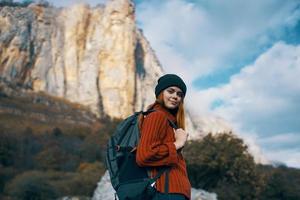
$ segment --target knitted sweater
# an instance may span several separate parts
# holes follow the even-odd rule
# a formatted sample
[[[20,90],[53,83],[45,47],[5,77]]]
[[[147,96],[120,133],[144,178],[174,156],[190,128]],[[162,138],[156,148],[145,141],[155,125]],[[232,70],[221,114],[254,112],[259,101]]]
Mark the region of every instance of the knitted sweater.
[[[191,196],[191,187],[190,183],[188,179],[186,168],[186,164],[181,152],[177,152],[174,144],[175,140],[174,132],[168,121],[168,119],[174,122],[177,120],[167,109],[158,104],[154,106],[155,112],[152,112],[146,116],[143,122],[140,141],[137,147],[136,161],[139,166],[146,167],[153,167],[151,171],[151,176],[154,177],[158,170],[157,167],[162,166],[172,166],[169,175],[169,193],[179,193],[185,195],[189,200]],[[158,180],[156,183],[156,189],[161,192],[164,192],[165,182],[165,172]]]

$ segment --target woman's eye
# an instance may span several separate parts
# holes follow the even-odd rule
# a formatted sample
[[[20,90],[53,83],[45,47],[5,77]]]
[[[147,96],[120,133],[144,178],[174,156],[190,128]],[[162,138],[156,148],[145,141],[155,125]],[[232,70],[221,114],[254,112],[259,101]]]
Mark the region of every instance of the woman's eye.
[[[177,96],[182,97],[183,97],[183,95],[180,91],[179,93],[178,91]]]

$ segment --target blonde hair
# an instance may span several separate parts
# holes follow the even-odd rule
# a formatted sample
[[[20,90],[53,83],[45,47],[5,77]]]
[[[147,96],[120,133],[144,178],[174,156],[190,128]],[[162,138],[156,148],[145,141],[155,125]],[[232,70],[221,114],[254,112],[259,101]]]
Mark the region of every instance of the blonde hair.
[[[181,129],[185,130],[185,112],[184,107],[184,103],[183,99],[184,101],[183,97],[181,101],[179,104],[178,109],[176,115],[176,119],[178,128],[183,128]],[[165,107],[165,105],[163,99],[164,98],[163,95],[163,90],[157,97],[155,102],[147,107],[147,110],[149,110],[153,108],[156,104],[159,104]]]

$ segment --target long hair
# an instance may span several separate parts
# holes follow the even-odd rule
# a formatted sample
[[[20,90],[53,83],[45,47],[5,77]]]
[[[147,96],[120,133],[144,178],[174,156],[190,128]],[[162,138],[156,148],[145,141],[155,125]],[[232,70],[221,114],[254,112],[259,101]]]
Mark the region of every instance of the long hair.
[[[181,101],[179,104],[176,114],[176,119],[178,128],[183,128],[181,129],[185,130],[185,112],[184,107],[184,103],[183,99],[184,101],[183,97]],[[163,97],[164,99],[163,95],[163,92],[161,92],[156,99],[156,101],[152,104],[147,107],[147,110],[149,110],[153,108],[156,104],[159,104],[163,106],[163,107],[167,107],[164,104]]]

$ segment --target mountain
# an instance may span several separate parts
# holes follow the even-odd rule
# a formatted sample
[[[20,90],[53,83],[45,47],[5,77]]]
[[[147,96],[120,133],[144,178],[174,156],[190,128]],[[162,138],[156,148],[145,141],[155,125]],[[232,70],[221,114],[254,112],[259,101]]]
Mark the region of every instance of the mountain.
[[[68,8],[58,8],[46,6],[39,4],[31,4],[27,7],[12,7],[8,6],[0,7],[0,80],[21,86],[31,91],[42,91],[53,96],[67,99],[67,100],[87,106],[99,117],[123,118],[135,111],[144,109],[155,100],[154,89],[157,79],[163,74],[163,70],[154,52],[142,32],[135,24],[134,5],[130,0],[114,0],[108,2],[106,6],[90,7],[84,4],[78,4]],[[196,134],[194,126],[189,116],[187,116],[187,127],[191,134]]]
[[[81,4],[66,8],[45,7],[34,3],[27,7],[0,7],[0,61],[1,65],[0,70],[1,79],[20,85],[34,91],[43,91],[51,95],[64,98],[90,107],[93,112],[99,116],[107,116],[119,118],[125,117],[134,111],[144,108],[153,101],[154,95],[152,91],[157,79],[163,72],[161,67],[152,49],[140,30],[138,30],[135,24],[133,3],[127,0],[116,0],[110,2],[105,6],[91,8],[87,5]]]

